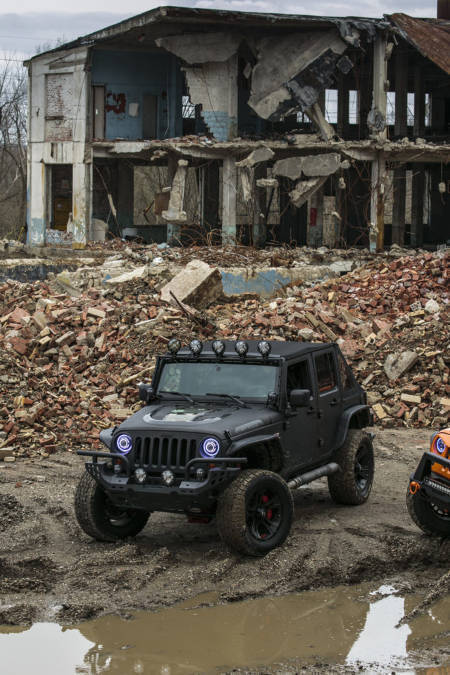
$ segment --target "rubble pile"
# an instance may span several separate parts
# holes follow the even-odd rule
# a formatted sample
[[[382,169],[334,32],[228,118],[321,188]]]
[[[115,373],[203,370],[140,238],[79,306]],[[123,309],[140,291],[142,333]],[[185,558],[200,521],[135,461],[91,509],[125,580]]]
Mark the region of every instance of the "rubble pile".
[[[338,342],[366,390],[378,422],[386,426],[398,425],[438,427],[448,422],[450,407],[449,358],[449,256],[441,252],[399,257],[373,256],[366,266],[309,288],[292,285],[279,297],[264,301],[253,296],[232,301],[221,298],[202,311],[179,302],[162,301],[161,290],[168,276],[151,273],[155,258],[138,260],[143,271],[130,275],[116,274],[105,280],[103,262],[95,285],[88,271],[31,284],[8,281],[0,285],[0,460],[14,461],[16,457],[38,454],[45,456],[60,449],[75,450],[85,446],[99,447],[98,432],[119,422],[141,406],[137,398],[137,382],[151,377],[157,354],[163,352],[170,337],[176,334],[185,344],[195,335],[206,340],[215,337],[288,339]],[[129,249],[133,255],[149,255],[144,253]]]
[[[437,426],[448,423],[450,408],[449,367],[450,363],[449,298],[449,254],[423,253],[417,256],[406,256],[389,261],[377,257],[367,265],[337,279],[329,280],[308,289],[293,287],[287,289],[287,296],[263,302],[253,299],[213,309],[215,314],[222,317],[218,324],[223,335],[229,337],[269,337],[273,339],[301,339],[315,341],[337,341],[366,390],[377,420],[384,425],[406,424],[410,426]]]

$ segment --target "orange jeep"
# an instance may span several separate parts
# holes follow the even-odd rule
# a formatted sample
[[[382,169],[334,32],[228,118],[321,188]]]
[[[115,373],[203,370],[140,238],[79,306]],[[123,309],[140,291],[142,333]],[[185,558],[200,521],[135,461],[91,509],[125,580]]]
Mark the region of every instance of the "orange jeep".
[[[415,472],[411,475],[406,498],[409,513],[416,525],[429,535],[435,535],[446,537],[450,537],[450,427],[432,434],[430,452],[425,452]]]

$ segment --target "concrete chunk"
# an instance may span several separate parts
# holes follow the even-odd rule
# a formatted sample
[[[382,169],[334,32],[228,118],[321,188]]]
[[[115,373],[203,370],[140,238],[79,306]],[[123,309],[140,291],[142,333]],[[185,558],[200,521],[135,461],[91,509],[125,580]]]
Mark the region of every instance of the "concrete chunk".
[[[322,176],[327,176],[335,173],[340,166],[341,161],[339,153],[325,153],[327,154],[311,155],[303,158],[303,165],[302,169],[304,174],[309,177]]]
[[[223,292],[221,276],[218,268],[212,268],[206,263],[200,260],[193,260],[188,263],[184,269],[180,272],[167,284],[161,289],[161,299],[171,304],[176,304],[170,292],[172,292],[180,302],[197,307],[205,307],[220,296]]]
[[[412,351],[405,351],[405,352],[394,354],[389,354],[386,358],[384,365],[384,370],[387,376],[391,380],[395,380],[399,378],[411,368],[418,361],[418,356],[416,352]]]
[[[306,181],[299,181],[294,189],[289,194],[292,203],[298,208],[304,204],[324,183],[327,177],[316,177],[318,178],[313,178]]]
[[[273,174],[276,176],[281,176],[286,177],[292,180],[296,180],[300,178],[302,174],[302,170],[303,164],[305,158],[295,156],[280,160],[276,162],[273,168]]]
[[[245,167],[252,167],[259,163],[271,160],[274,156],[275,153],[268,147],[264,146],[261,146],[250,153],[245,159],[241,161],[236,163],[236,166],[240,168]]]
[[[142,266],[136,268],[133,270],[111,278],[105,279],[105,283],[112,285],[119,284],[138,279],[142,279],[146,277],[148,273],[148,266]]]
[[[274,178],[260,178],[255,181],[257,182],[256,183],[257,187],[268,189],[274,189],[278,187],[278,181]]]

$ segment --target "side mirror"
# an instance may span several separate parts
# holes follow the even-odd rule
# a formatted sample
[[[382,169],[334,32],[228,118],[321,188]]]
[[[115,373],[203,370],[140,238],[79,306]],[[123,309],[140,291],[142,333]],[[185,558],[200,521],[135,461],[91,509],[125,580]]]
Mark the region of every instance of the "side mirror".
[[[147,404],[151,401],[155,399],[155,395],[152,386],[141,382],[138,386],[139,390],[139,399]]]
[[[304,389],[295,389],[291,391],[290,396],[289,402],[293,408],[301,407],[305,407],[310,404],[310,400],[311,394],[310,390]]]

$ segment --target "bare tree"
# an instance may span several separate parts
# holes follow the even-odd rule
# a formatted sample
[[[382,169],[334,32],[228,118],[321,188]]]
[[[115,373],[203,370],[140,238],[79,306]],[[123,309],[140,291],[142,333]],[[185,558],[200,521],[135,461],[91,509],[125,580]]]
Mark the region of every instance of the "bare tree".
[[[19,61],[11,59],[0,60],[0,235],[16,239],[25,229],[27,183],[26,172],[26,112],[27,104],[26,81],[26,70]]]

